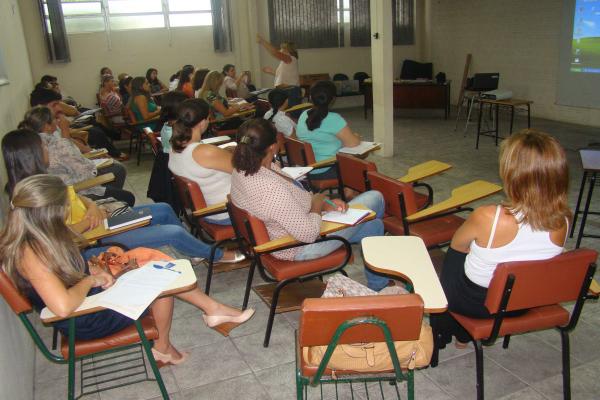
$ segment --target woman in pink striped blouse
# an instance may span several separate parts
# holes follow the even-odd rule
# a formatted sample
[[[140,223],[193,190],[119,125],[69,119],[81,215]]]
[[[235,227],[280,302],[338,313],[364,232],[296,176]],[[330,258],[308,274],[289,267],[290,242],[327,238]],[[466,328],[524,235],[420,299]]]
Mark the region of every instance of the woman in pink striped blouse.
[[[245,122],[238,130],[240,141],[234,153],[232,161],[234,168],[231,180],[231,199],[235,205],[247,211],[265,223],[271,240],[290,235],[301,242],[310,243],[305,246],[280,251],[273,254],[277,258],[300,261],[313,259],[326,256],[342,245],[340,241],[332,241],[313,243],[319,236],[321,221],[321,212],[333,210],[333,206],[329,205],[324,194],[313,194],[305,190],[282,172],[272,161],[277,151],[276,132],[272,124],[262,119],[254,119]],[[350,203],[362,204],[376,212],[377,218],[335,233],[335,235],[343,237],[351,243],[360,243],[363,237],[382,236],[385,231],[381,219],[384,212],[384,202],[381,193],[374,191],[368,191],[357,196]],[[368,285],[371,289],[379,291],[387,285],[389,279],[365,269]],[[338,199],[332,199],[339,210],[346,210],[349,205]]]

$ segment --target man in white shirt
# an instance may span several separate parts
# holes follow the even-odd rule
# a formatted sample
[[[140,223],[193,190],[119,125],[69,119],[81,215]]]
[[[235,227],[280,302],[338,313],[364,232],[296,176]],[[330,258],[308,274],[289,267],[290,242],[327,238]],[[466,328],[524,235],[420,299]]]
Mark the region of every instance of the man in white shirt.
[[[223,68],[223,73],[225,77],[223,84],[227,92],[227,97],[232,97],[245,98],[249,97],[249,90],[247,86],[248,78],[247,72],[243,72],[240,76],[236,77],[236,70],[234,65],[230,64],[226,64]]]

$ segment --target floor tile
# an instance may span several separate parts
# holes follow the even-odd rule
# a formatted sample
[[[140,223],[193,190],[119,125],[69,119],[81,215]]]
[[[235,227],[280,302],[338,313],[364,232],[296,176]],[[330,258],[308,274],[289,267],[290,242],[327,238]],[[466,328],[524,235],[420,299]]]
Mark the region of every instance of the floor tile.
[[[160,396],[160,391],[156,381],[146,381],[106,391],[100,393],[101,400],[142,400]],[[160,372],[167,390],[170,393],[175,393],[179,391],[179,388],[175,380],[173,373],[169,367],[160,368]],[[150,376],[153,376],[151,370],[149,369]]]
[[[599,398],[600,388],[600,360],[588,363],[572,369],[571,374],[571,398],[579,400],[595,400]],[[554,400],[563,399],[563,394],[562,375],[560,374],[536,383],[533,386],[537,391],[543,394],[546,398]]]
[[[544,400],[547,398],[541,394],[531,387],[527,387],[527,388],[503,397],[498,400]]]
[[[295,359],[294,340],[294,335],[293,331],[289,326],[286,321],[279,319],[283,317],[277,316],[272,331],[269,347],[264,349],[263,344],[265,330],[256,333],[232,339],[244,359],[253,371],[258,371],[275,366],[290,362]]]
[[[203,346],[198,346],[191,349],[191,353],[189,358],[184,364],[171,367],[179,387],[183,390],[225,380],[250,373],[250,369],[244,360],[230,340],[226,340],[215,344]]]
[[[202,400],[233,399],[256,400],[269,400],[268,395],[252,373],[242,376],[189,389],[182,392],[182,399],[187,400]]]
[[[435,368],[429,368],[423,372],[444,391],[454,397],[470,399],[475,398],[476,390],[476,381],[475,358],[473,354],[467,354],[441,363]],[[522,389],[526,386],[523,382],[490,359],[484,359],[484,379],[485,397],[491,399],[498,398]]]

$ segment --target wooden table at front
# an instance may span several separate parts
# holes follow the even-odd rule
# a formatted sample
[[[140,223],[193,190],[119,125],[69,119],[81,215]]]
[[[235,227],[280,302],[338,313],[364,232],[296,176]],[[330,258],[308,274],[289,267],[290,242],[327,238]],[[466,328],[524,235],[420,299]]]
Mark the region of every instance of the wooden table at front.
[[[197,287],[197,278],[189,260],[181,259],[173,261],[176,265],[173,269],[181,272],[180,276],[159,295],[159,297],[163,297],[185,292]],[[97,312],[102,310],[105,308],[92,305],[94,298],[102,294],[101,293],[84,298],[84,302],[70,315],[70,317]],[[50,323],[60,319],[46,307],[40,312],[40,317],[43,323]]]
[[[451,81],[439,84],[433,81],[405,81],[395,80],[393,83],[393,105],[394,109],[398,108],[419,109],[440,109],[444,110],[445,119],[448,118],[450,111],[450,99]],[[367,110],[373,108],[372,81],[364,80],[364,116],[367,117]]]
[[[530,111],[532,102],[534,101],[518,99],[508,99],[498,100],[478,98],[479,106],[478,126],[476,144],[476,149],[478,149],[480,135],[494,137],[496,146],[498,145],[499,133],[499,107],[508,107],[511,111],[509,135],[512,134],[514,119],[515,108],[518,107],[526,106],[527,112],[527,127],[530,128]],[[495,111],[495,120],[494,129],[482,132],[481,129],[481,124],[483,112],[483,108],[485,104],[490,105],[490,111],[493,107]]]
[[[414,292],[422,297],[424,305],[424,311],[430,313],[440,313],[446,311],[448,302],[427,250],[422,239],[414,236],[382,236],[363,238],[362,243],[363,256],[366,266],[374,271],[396,276],[409,281],[413,286]]]

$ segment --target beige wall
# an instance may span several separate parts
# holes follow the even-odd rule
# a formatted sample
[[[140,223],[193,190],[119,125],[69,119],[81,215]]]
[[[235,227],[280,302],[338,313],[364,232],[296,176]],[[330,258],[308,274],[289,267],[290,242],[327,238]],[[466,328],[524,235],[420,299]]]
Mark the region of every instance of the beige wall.
[[[26,49],[17,0],[1,0],[0,5],[0,46],[5,62],[10,85],[0,86],[0,137],[10,130],[14,129],[28,107],[28,97],[32,84],[29,61]],[[0,399],[33,399],[34,348],[33,343],[20,322],[2,299],[0,303]],[[6,208],[4,190],[0,196],[0,224]],[[3,188],[6,181],[5,177],[4,162],[0,160],[0,187]]]
[[[559,38],[562,20],[562,0],[456,0],[452,1],[438,0],[426,0],[426,25],[423,29],[427,38],[423,50],[425,57],[431,55],[435,70],[446,72],[448,78],[453,80],[453,100],[457,100],[466,54],[472,53],[471,74],[475,72],[500,72],[500,88],[513,90],[515,97],[534,100],[532,111],[534,116],[586,125],[600,126],[600,110],[555,105],[559,60]]]
[[[72,62],[64,64],[48,64],[37,9],[33,0],[22,1],[23,19],[33,78],[36,82],[44,74],[56,75],[59,79],[64,93],[87,105],[95,104],[95,93],[99,79],[99,68],[108,65],[116,75],[121,72],[142,76],[148,67],[152,66],[158,69],[160,78],[164,81],[184,64],[190,63],[197,66],[219,69],[226,63],[233,63],[241,70],[251,70],[258,85],[272,85],[272,76],[262,76],[260,66],[277,64],[264,50],[259,50],[255,38],[257,31],[268,38],[268,17],[266,0],[251,2],[236,0],[232,13],[234,50],[230,53],[214,53],[212,45],[212,29],[208,27],[178,28],[168,31],[164,29],[154,29],[111,32],[110,47],[105,33],[94,33],[70,35],[69,40]],[[359,71],[371,72],[370,48],[353,48],[348,45],[344,48],[300,50],[300,73],[327,72],[331,74],[341,72],[350,76]],[[394,47],[395,74],[399,73],[401,61],[405,58],[420,59],[421,42],[413,46],[398,46]],[[422,39],[417,31],[417,41]]]

